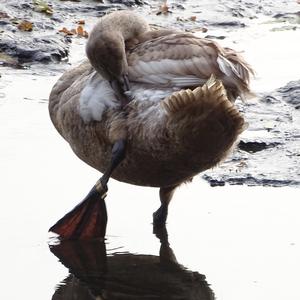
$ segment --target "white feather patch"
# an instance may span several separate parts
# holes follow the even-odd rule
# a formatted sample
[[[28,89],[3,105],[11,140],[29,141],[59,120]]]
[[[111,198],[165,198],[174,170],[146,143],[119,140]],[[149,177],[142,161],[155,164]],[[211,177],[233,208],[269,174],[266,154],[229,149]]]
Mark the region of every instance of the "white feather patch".
[[[131,90],[134,97],[137,101],[148,101],[156,103],[161,101],[172,94],[175,91],[179,90],[179,88],[160,88],[145,84],[134,84],[131,86]]]
[[[118,107],[119,103],[108,81],[104,80],[95,72],[93,72],[90,77],[86,84],[81,93],[79,102],[80,104],[80,115],[83,120],[87,123],[91,121],[101,121],[103,113],[109,108]]]

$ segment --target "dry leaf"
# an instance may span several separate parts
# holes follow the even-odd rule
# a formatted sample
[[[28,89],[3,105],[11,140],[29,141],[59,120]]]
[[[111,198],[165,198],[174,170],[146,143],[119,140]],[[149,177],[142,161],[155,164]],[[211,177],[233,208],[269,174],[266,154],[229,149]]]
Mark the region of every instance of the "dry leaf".
[[[76,21],[77,24],[81,25],[85,25],[85,20],[80,20]]]
[[[88,37],[88,33],[85,31],[81,25],[79,25],[76,30],[74,27],[73,29],[69,30],[68,29],[64,27],[60,30],[58,31],[65,34],[66,35],[72,35],[70,36],[76,35],[80,37],[84,37],[86,38]]]
[[[157,11],[157,15],[163,14],[165,15],[171,12],[169,9],[169,5],[168,7],[167,2],[166,0],[160,7],[158,13]]]
[[[195,16],[191,16],[190,19],[192,21],[196,21],[197,17]]]
[[[87,38],[88,37],[88,33],[84,30],[82,26],[79,25],[77,28],[77,32],[78,36]]]
[[[160,9],[162,13],[168,13],[169,12],[169,8],[166,2],[165,3],[161,5]]]
[[[18,24],[17,28],[22,31],[32,31],[33,27],[33,24],[30,22],[25,20],[23,21],[22,22]]]
[[[63,27],[63,28],[59,30],[59,32],[64,33],[66,35],[72,35],[76,34],[76,31],[75,32],[75,33],[74,33],[66,28],[67,27]]]
[[[84,33],[83,27],[79,25],[77,28],[77,34],[81,36],[83,36],[83,31]]]

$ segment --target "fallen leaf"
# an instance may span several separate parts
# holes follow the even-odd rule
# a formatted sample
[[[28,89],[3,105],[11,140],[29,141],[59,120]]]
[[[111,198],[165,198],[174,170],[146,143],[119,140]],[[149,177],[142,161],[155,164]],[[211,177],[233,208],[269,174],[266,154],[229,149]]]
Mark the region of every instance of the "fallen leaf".
[[[33,2],[35,6],[35,10],[39,12],[45,13],[51,15],[53,14],[53,10],[45,1],[41,0],[33,0]]]
[[[82,36],[84,31],[82,26],[79,25],[77,28],[77,34],[81,36]]]
[[[190,19],[192,21],[196,21],[197,17],[195,16],[191,16]]]
[[[22,31],[32,31],[33,28],[33,24],[31,22],[24,20],[22,22],[18,24],[17,28]]]
[[[85,25],[85,20],[80,20],[76,21],[77,24],[81,25]]]
[[[66,35],[72,35],[76,34],[76,31],[75,32],[75,33],[74,33],[66,28],[67,27],[63,27],[63,28],[59,30],[59,32],[64,33]]]
[[[162,14],[167,15],[167,14],[172,12],[169,10],[169,6],[167,5],[167,1],[165,1],[160,7],[158,12],[155,14],[159,15]]]
[[[72,36],[77,35],[79,37],[83,37],[87,38],[88,37],[88,33],[85,31],[81,25],[80,25],[76,28],[77,29],[73,28],[70,30],[69,30],[65,27],[63,27],[63,28],[59,30],[59,32],[64,33],[65,35],[69,35]]]
[[[77,32],[78,36],[87,38],[88,36],[88,35],[87,31],[84,30],[82,26],[79,25],[77,28]]]

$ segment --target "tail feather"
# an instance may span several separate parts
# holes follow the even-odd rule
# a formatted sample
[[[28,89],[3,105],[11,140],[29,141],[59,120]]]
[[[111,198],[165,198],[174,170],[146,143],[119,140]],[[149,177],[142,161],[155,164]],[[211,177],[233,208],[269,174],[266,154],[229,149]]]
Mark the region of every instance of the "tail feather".
[[[229,100],[225,89],[221,81],[212,76],[204,85],[193,90],[183,90],[174,93],[170,96],[162,101],[162,103],[168,115],[170,128],[176,128],[176,135],[183,136],[185,141],[194,147],[200,147],[204,151],[211,154],[216,153],[216,157],[223,157],[232,146],[241,132],[245,129],[245,123],[243,117],[235,106]]]
[[[190,107],[196,106],[198,112],[202,110],[207,111],[207,109],[211,109],[221,103],[227,107],[233,107],[233,106],[228,99],[226,91],[221,81],[216,79],[213,74],[204,85],[193,90],[188,89],[175,92],[170,96],[165,99],[162,104],[168,113],[171,114],[182,111],[182,109],[186,109]]]

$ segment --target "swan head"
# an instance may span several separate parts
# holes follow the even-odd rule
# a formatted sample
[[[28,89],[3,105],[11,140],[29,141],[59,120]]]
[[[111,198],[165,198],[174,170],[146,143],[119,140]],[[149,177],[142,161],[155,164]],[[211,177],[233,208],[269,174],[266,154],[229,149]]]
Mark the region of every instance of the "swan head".
[[[127,41],[140,35],[150,30],[150,27],[147,21],[141,16],[129,10],[123,10],[121,11],[115,11],[104,16],[103,16],[95,26],[95,30],[99,32],[104,31],[112,33],[117,31],[120,32],[124,40]]]
[[[125,51],[125,44],[124,40],[122,36],[119,32],[108,32],[105,31],[101,32],[95,32],[89,39],[86,46],[86,53],[89,60],[94,69],[102,75],[105,79],[110,80],[117,79],[118,75],[127,73],[127,63]]]

